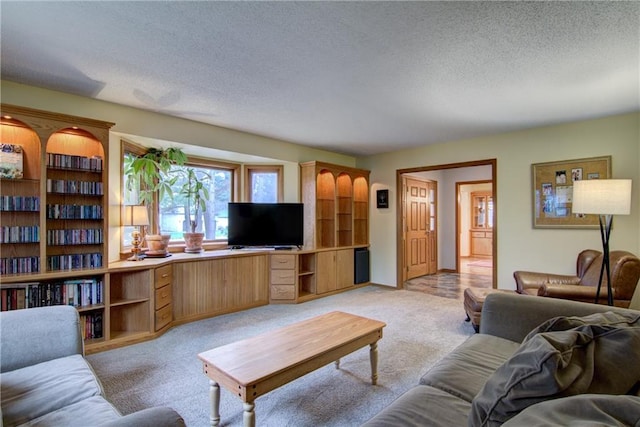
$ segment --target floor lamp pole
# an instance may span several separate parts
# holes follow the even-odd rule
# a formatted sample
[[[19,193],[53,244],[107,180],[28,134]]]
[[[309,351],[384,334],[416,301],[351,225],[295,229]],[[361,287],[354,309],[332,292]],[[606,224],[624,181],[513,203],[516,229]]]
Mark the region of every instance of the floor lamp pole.
[[[599,220],[603,250],[603,261],[601,266],[595,301],[596,305],[598,302],[603,278],[603,274],[606,268],[607,290],[607,301],[609,306],[613,306],[613,294],[611,284],[609,248],[609,240],[613,216],[611,215],[599,215]]]

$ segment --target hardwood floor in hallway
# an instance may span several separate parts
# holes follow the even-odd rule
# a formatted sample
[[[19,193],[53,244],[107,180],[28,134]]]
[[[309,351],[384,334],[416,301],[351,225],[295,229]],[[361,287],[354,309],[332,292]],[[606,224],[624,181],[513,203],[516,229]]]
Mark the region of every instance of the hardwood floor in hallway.
[[[427,275],[408,280],[404,284],[404,289],[408,290],[421,292],[452,299],[457,299],[462,300],[464,289],[468,287],[492,288],[492,265],[491,258],[462,258],[460,264],[460,273],[454,273],[443,272],[432,275]]]

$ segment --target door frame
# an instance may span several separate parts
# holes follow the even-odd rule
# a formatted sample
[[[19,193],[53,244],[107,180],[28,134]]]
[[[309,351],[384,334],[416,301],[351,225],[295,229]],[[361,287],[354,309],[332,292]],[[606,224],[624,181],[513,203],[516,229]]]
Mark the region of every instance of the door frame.
[[[476,180],[472,181],[464,181],[456,182],[455,192],[456,208],[456,272],[460,272],[460,246],[461,224],[462,218],[463,213],[460,206],[460,187],[468,185],[481,184],[486,183],[490,183],[492,180]],[[493,223],[495,228],[495,199],[493,200],[494,208]],[[492,246],[494,243],[494,236],[492,233]],[[492,261],[493,259],[493,250],[492,252]],[[467,214],[469,212],[464,212]],[[493,192],[492,195],[493,198]]]
[[[493,261],[492,276],[493,288],[497,288],[497,268],[498,262],[497,258],[498,236],[498,214],[497,171],[497,159],[488,159],[447,164],[400,169],[396,169],[396,206],[400,208],[396,210],[396,265],[397,269],[396,276],[396,287],[402,290],[404,282],[404,269],[405,261],[403,241],[402,218],[402,209],[404,209],[402,198],[402,175],[412,173],[440,170],[462,168],[487,165],[491,166],[491,173],[492,189],[494,201],[494,218],[493,243],[492,253]],[[456,235],[456,265],[457,267],[459,237]],[[457,207],[455,207],[455,215],[458,216]]]

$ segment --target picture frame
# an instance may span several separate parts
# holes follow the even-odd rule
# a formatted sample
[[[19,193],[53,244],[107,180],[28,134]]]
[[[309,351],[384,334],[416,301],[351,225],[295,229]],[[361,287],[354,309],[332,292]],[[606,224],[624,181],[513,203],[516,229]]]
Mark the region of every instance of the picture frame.
[[[572,209],[573,181],[585,179],[611,179],[611,156],[597,157],[549,162],[532,164],[533,228],[599,228],[599,220],[597,215],[573,214]]]
[[[377,190],[376,193],[376,204],[377,208],[389,208],[389,191],[388,189],[385,189],[381,190]]]

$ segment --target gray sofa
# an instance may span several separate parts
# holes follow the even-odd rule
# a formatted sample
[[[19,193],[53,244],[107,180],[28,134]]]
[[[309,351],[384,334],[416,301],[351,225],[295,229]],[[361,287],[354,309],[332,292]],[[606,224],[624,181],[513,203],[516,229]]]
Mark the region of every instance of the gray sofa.
[[[123,416],[106,400],[99,380],[83,356],[84,352],[78,313],[75,308],[68,306],[55,306],[0,312],[0,390],[3,427],[18,426],[63,426],[158,427],[185,426],[184,421],[174,410],[166,407],[151,408]]]
[[[488,294],[483,307],[479,334],[475,334],[433,366],[416,385],[366,423],[365,427],[416,426],[510,426],[625,425],[640,427],[640,311],[564,300],[505,293]]]

